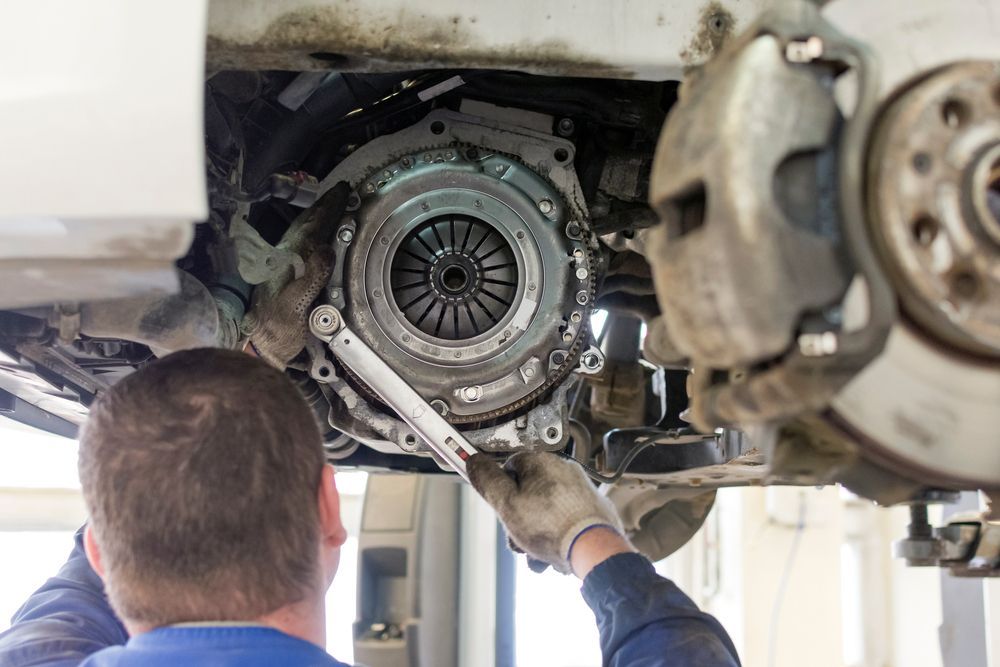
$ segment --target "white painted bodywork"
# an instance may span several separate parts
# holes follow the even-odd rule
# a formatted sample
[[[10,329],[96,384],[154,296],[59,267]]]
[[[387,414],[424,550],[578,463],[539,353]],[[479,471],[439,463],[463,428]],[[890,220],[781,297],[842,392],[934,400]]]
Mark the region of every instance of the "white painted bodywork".
[[[34,0],[28,3],[7,3],[0,10],[0,144],[4,152],[0,164],[0,307],[125,295],[154,288],[173,289],[177,283],[171,264],[189,248],[194,223],[207,217],[203,127],[204,40],[206,0],[155,3],[126,0]],[[110,276],[117,267],[121,279]]]

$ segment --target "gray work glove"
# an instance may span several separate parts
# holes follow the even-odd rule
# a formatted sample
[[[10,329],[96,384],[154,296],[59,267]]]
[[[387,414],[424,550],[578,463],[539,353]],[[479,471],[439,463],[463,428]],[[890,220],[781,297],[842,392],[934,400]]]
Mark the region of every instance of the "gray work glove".
[[[586,530],[595,526],[606,526],[624,534],[620,519],[610,501],[599,494],[578,464],[549,453],[517,453],[501,468],[486,455],[476,454],[466,462],[471,484],[496,511],[508,534],[510,541],[533,559],[551,564],[558,572],[570,574],[569,552],[577,537]]]
[[[283,370],[291,359],[302,351],[309,335],[307,321],[313,303],[327,284],[334,267],[335,255],[330,241],[344,213],[349,190],[346,183],[340,183],[321,197],[319,201],[294,222],[277,247],[288,249],[306,257],[303,275],[296,278],[290,269],[288,273],[257,287],[254,292],[251,308],[243,319],[242,328],[257,354],[267,362]]]

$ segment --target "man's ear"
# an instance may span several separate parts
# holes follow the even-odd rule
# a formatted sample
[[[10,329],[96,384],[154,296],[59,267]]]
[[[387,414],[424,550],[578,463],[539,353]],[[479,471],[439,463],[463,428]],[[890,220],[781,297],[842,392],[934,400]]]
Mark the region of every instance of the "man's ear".
[[[104,576],[104,570],[101,558],[100,550],[90,524],[85,526],[83,538],[83,544],[86,556],[91,566],[102,580]]]
[[[320,486],[318,492],[318,507],[324,545],[329,548],[338,548],[343,545],[347,538],[347,533],[341,519],[340,508],[340,499],[335,480],[335,472],[333,466],[329,464],[325,464],[322,471]]]

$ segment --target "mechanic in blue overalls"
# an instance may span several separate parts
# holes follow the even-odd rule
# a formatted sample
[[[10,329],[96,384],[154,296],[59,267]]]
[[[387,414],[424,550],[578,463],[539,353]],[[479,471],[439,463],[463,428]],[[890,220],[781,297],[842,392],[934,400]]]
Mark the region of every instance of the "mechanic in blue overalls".
[[[255,351],[271,363],[234,351],[196,350],[172,354],[122,379],[96,401],[80,439],[80,476],[90,520],[64,567],[27,600],[0,639],[0,667],[59,665],[113,666],[342,665],[325,652],[325,594],[337,570],[340,548],[346,539],[332,467],[325,464],[321,435],[312,410],[281,370],[304,345],[304,310],[318,281],[308,280],[307,292],[280,294],[250,328]],[[735,648],[724,629],[630,546],[614,509],[595,490],[578,465],[548,453],[519,453],[502,469],[482,454],[467,462],[471,483],[497,511],[513,543],[535,559],[583,579],[582,594],[596,615],[605,665],[739,665]],[[298,279],[286,286],[293,291],[303,286]]]

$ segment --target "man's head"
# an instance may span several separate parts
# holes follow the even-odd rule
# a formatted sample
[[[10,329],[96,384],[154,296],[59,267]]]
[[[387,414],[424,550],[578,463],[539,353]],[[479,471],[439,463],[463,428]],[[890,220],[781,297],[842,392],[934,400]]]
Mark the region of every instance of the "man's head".
[[[191,350],[170,355],[121,380],[96,401],[81,436],[79,467],[84,496],[91,515],[88,554],[105,580],[111,603],[128,625],[149,628],[186,621],[252,620],[323,594],[336,568],[338,549],[345,539],[331,467],[324,465],[321,438],[314,415],[285,375],[250,355],[218,350]]]

